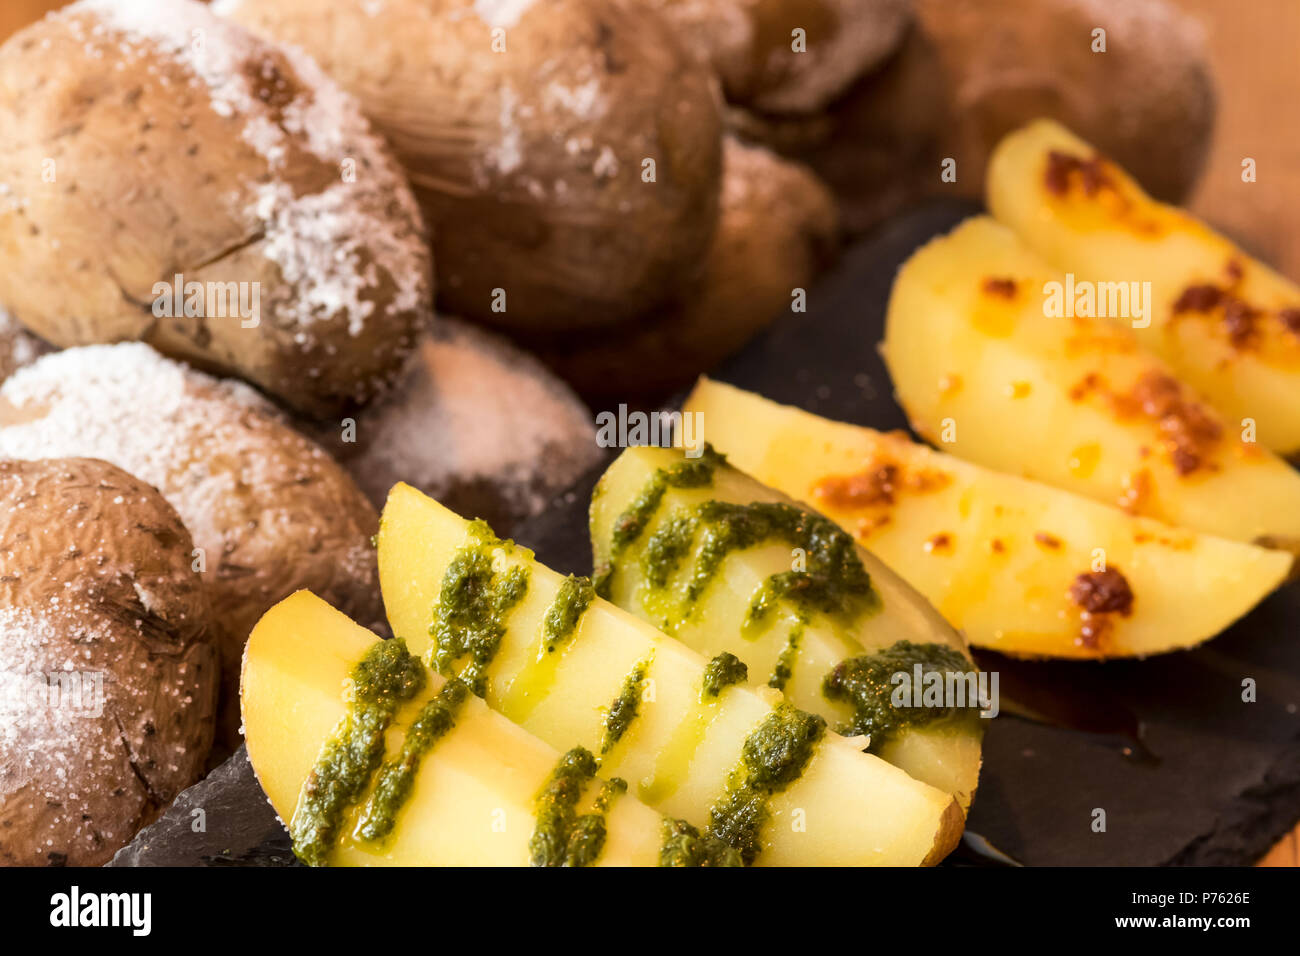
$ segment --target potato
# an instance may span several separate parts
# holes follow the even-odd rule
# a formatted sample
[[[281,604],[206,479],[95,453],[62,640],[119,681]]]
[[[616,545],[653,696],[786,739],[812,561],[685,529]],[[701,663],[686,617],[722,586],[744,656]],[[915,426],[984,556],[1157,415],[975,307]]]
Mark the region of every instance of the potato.
[[[1152,306],[1148,325],[1136,329],[1138,338],[1236,423],[1254,422],[1260,443],[1285,455],[1300,452],[1300,288],[1188,214],[1152,200],[1130,176],[1060,125],[1039,121],[1007,137],[995,153],[989,169],[988,204],[995,216],[1056,268],[1089,282],[1149,282]]]
[[[1170,527],[1025,479],[980,468],[910,441],[905,436],[830,421],[715,381],[703,380],[686,403],[684,410],[703,414],[704,437],[739,468],[828,515],[921,591],[972,644],[1012,655],[1081,658],[1141,656],[1192,646],[1219,633],[1277,587],[1291,569],[1291,555]],[[1129,609],[1098,610],[1107,583],[1121,599],[1121,578],[1132,599]]]
[[[601,755],[602,772],[629,780],[632,793],[661,813],[707,827],[713,811],[729,822],[732,796],[746,794],[752,771],[743,758],[747,742],[755,755],[776,755],[778,739],[788,745],[785,774],[772,770],[777,783],[756,835],[723,827],[756,863],[768,865],[912,865],[937,862],[952,848],[962,828],[962,811],[948,794],[922,783],[832,733],[819,739],[800,774],[798,760],[807,756],[806,737],[770,732],[769,725],[811,720],[744,686],[726,687],[714,698],[705,691],[705,658],[589,593],[584,611],[582,581],[563,578],[540,564],[522,547],[496,541],[482,525],[471,525],[408,486],[396,486],[384,511],[379,536],[380,580],[394,634],[464,677],[479,677],[489,705],[559,750],[581,745]],[[474,667],[463,667],[455,645],[458,634],[480,647]],[[807,826],[792,825],[796,809]],[[440,628],[441,640],[431,638],[431,625]]]
[[[482,518],[504,533],[541,511],[600,460],[591,412],[537,360],[488,332],[455,320],[440,319],[434,331],[422,339],[395,388],[349,420],[356,441],[342,442],[343,429],[317,430],[323,444],[332,449],[372,502],[381,507],[393,485],[405,480],[460,512]]]
[[[4,39],[22,27],[37,20],[50,11],[66,5],[69,0],[7,0],[0,10],[0,40]]]
[[[957,190],[967,195],[980,195],[987,160],[1002,135],[1039,116],[1052,117],[1075,129],[1130,168],[1152,193],[1174,202],[1187,195],[1204,165],[1214,125],[1215,91],[1202,29],[1194,19],[1163,0],[1127,0],[1110,4],[1072,0],[1002,0],[993,6],[982,0],[915,0],[917,23],[938,50],[954,124],[945,138],[945,155],[957,160]],[[1095,52],[1097,30],[1105,31],[1105,52]]]
[[[101,460],[69,459],[25,462],[0,460],[0,719],[0,864],[96,866],[104,863],[201,775],[211,742],[218,678],[217,655],[208,635],[209,605],[200,576],[190,569],[191,538],[175,512],[153,488]]]
[[[0,309],[0,384],[17,370],[30,364],[43,354],[49,351],[49,346],[27,331],[6,312]]]
[[[27,459],[73,456],[102,457],[159,489],[188,527],[196,545],[191,561],[203,573],[215,608],[214,625],[225,671],[221,742],[237,742],[237,676],[240,654],[251,627],[266,609],[301,587],[310,587],[364,622],[380,621],[375,556],[369,540],[377,525],[376,514],[348,476],[321,449],[286,426],[270,406],[246,386],[218,381],[160,356],[144,344],[76,348],[50,355],[14,375],[0,389],[0,457]]]
[[[897,47],[911,18],[909,0],[645,0],[647,5],[658,8],[677,29],[681,38],[717,70],[729,100],[774,113],[813,113],[827,106],[859,77],[875,69]]]
[[[806,119],[752,115],[737,121],[741,134],[808,165],[834,193],[844,230],[858,236],[939,187],[944,142],[956,126],[950,114],[953,106],[934,42],[917,26],[909,30],[897,52],[875,72],[863,78],[820,116]]]
[[[326,415],[368,399],[398,371],[429,311],[431,268],[419,211],[396,163],[349,99],[306,56],[269,45],[190,0],[84,0],[22,31],[0,48],[0,135],[9,145],[0,157],[0,302],[31,330],[59,346],[138,340],[213,371],[241,376],[306,414]]]
[[[1156,357],[1142,351],[1132,331],[1105,318],[1055,317],[1053,281],[1064,298],[1064,278],[1027,249],[1008,228],[981,216],[917,251],[898,273],[889,305],[883,350],[900,401],[918,432],[945,450],[975,463],[1045,482],[1166,523],[1232,539],[1300,546],[1300,475],[1199,398]],[[1131,300],[1103,291],[1094,297],[1107,312],[1136,311]]]
[[[661,396],[692,382],[696,375],[725,359],[793,304],[796,289],[806,290],[837,250],[837,223],[833,201],[826,189],[806,168],[783,160],[766,150],[726,139],[721,219],[698,282],[688,286],[681,302],[645,317],[640,328],[603,335],[583,334],[536,343],[536,351],[545,362],[591,401]]]
[[[716,224],[721,160],[719,100],[713,75],[687,52],[666,22],[635,0],[548,0],[544,3],[467,0],[333,0],[227,0],[219,9],[270,38],[301,46],[362,103],[364,110],[389,139],[408,171],[432,229],[442,310],[509,329],[536,332],[615,325],[663,302],[698,268]]]
[[[410,793],[397,815],[394,831],[384,840],[362,840],[355,827],[377,782],[373,776],[362,797],[346,809],[330,862],[341,865],[433,866],[525,865],[530,861],[529,842],[535,828],[537,798],[560,759],[560,754],[470,696],[456,715],[454,725],[420,760]],[[375,642],[375,636],[309,592],[301,591],[274,606],[255,627],[245,650],[241,696],[248,751],[254,771],[281,819],[291,821],[323,747],[350,709],[344,693],[353,669]],[[652,866],[658,863],[664,820],[630,795],[615,798],[606,816],[606,840],[595,865]],[[388,733],[386,760],[396,756],[417,715],[445,684],[442,678],[432,673],[425,688],[399,710]],[[599,782],[587,787],[579,813],[589,813]]]
[[[841,662],[864,660],[901,642],[947,648],[959,674],[974,672],[961,638],[914,589],[874,557],[832,527],[817,529],[809,512],[707,453],[699,461],[708,471],[707,480],[684,487],[667,486],[652,512],[639,511],[658,481],[685,460],[679,449],[641,447],[627,449],[604,474],[592,498],[591,530],[599,590],[618,606],[655,625],[708,658],[727,651],[747,664],[749,685],[778,687],[796,707],[819,714],[844,733],[870,734],[852,702],[826,692]],[[872,742],[872,752],[906,770],[911,776],[954,795],[965,810],[971,804],[978,780],[983,723],[972,711],[940,714],[933,720],[909,725],[906,714],[891,710]],[[790,533],[775,529],[732,550],[715,550],[747,522],[759,520],[754,508],[783,508],[802,523]],[[796,587],[778,601],[758,627],[751,618],[757,601],[790,576],[794,565]],[[797,600],[828,579],[835,588],[828,605]],[[709,519],[704,511],[716,502],[729,509],[722,519]],[[847,584],[855,567],[868,576],[857,592]],[[893,665],[890,673],[913,672],[910,663]],[[715,554],[723,556],[712,572],[703,570]],[[631,538],[626,531],[635,519],[640,532]],[[703,572],[705,586],[692,597]],[[676,532],[689,521],[684,538]]]

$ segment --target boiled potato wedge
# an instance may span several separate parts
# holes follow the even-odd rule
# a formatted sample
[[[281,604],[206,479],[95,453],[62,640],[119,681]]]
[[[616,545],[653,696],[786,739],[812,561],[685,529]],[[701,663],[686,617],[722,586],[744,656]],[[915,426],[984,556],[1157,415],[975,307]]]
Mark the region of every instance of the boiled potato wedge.
[[[590,521],[598,584],[613,602],[665,631],[707,657],[730,652],[746,663],[750,685],[780,688],[795,706],[822,715],[844,733],[870,735],[872,751],[915,777],[954,795],[965,809],[970,806],[978,780],[983,723],[972,709],[931,714],[928,721],[900,719],[896,729],[875,715],[864,722],[858,707],[875,707],[876,698],[835,693],[840,665],[869,658],[903,640],[919,647],[942,646],[957,673],[974,672],[961,638],[920,594],[838,529],[707,452],[693,463],[676,449],[641,447],[626,449],[602,477],[593,498]],[[680,466],[701,475],[686,485],[663,479]],[[829,601],[800,602],[797,597],[825,586]],[[766,597],[774,605],[756,621],[752,608]],[[892,661],[887,673],[911,672],[913,664]],[[780,582],[791,582],[791,590],[771,591]],[[626,532],[636,522],[640,533]]]
[[[718,382],[702,380],[684,408],[703,415],[705,437],[739,467],[831,517],[919,589],[972,644],[1012,655],[1075,658],[1141,656],[1191,646],[1218,634],[1284,581],[1292,563],[1290,554],[1172,528],[1044,485],[976,466],[910,441],[906,436],[830,421]],[[1101,610],[1102,597],[1123,598],[1120,578],[1104,575],[1104,568],[1121,574],[1132,600],[1129,609]]]
[[[529,842],[536,825],[537,799],[561,755],[470,696],[465,702],[453,726],[421,760],[409,797],[400,809],[394,831],[380,843],[360,838],[356,826],[363,802],[348,807],[330,862],[340,865],[525,865],[530,861]],[[322,750],[349,710],[345,691],[355,665],[379,639],[308,591],[299,591],[270,609],[254,629],[245,650],[240,694],[248,752],[257,777],[280,818],[290,822]],[[595,865],[658,865],[664,820],[632,797],[614,799],[606,816],[606,839]],[[442,688],[442,678],[432,674],[425,689],[401,707],[386,735],[388,758],[401,746],[416,714]],[[599,780],[586,788],[580,809],[592,803]]]
[[[812,729],[817,719],[742,686],[726,686],[711,696],[704,681],[712,666],[704,657],[592,594],[585,579],[567,579],[538,563],[527,549],[494,538],[482,522],[467,522],[407,485],[397,485],[389,496],[378,537],[382,589],[394,634],[444,668],[478,685],[489,705],[559,750],[581,745],[600,755],[603,774],[628,780],[631,793],[664,814],[719,833],[754,863],[770,865],[913,865],[937,862],[952,848],[962,829],[962,811],[947,793],[927,785],[832,733],[808,735],[798,741],[766,732],[788,717]],[[767,806],[751,829],[732,827],[737,785],[753,778],[751,757],[773,756],[784,749],[795,762],[758,804]]]
[[[1293,548],[1300,542],[1300,475],[1204,402],[1159,359],[1141,348],[1131,331],[1100,318],[1054,315],[1051,304],[1059,276],[1023,245],[1014,232],[987,217],[977,217],[923,247],[900,269],[890,300],[883,351],[900,401],[917,431],[936,446],[975,463],[1044,482],[1176,526],[1243,541],[1261,540]]]
[[[1159,354],[1185,380],[1225,412],[1237,428],[1247,418],[1257,424],[1259,442],[1282,454],[1300,453],[1300,288],[1185,212],[1152,199],[1122,168],[1098,155],[1095,149],[1056,123],[1041,120],[1005,137],[991,159],[987,182],[988,208],[1054,267],[1090,282],[1150,282],[1152,311],[1135,332],[1145,347]]]

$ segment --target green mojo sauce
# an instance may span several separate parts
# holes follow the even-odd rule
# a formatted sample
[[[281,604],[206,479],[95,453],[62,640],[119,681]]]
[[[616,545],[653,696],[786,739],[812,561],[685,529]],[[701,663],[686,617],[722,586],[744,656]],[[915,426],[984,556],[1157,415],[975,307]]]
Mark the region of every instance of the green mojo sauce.
[[[296,855],[311,867],[326,864],[337,839],[344,811],[360,798],[384,755],[385,733],[398,709],[423,689],[428,677],[418,658],[409,653],[403,640],[395,639],[375,643],[351,672],[351,698],[348,712],[323,748],[304,784],[289,828]]]
[[[597,762],[592,753],[581,747],[576,747],[564,754],[538,798],[536,824],[529,846],[532,865],[542,867],[582,867],[595,863],[603,849],[607,834],[605,817],[616,798],[628,788],[626,782],[616,777],[605,783],[596,799],[594,813],[578,815],[576,808],[585,787],[596,776]]]
[[[493,566],[492,548],[512,546],[496,538],[484,521],[475,521],[470,524],[471,534],[479,541],[478,545],[460,549],[449,564],[442,581],[440,595],[429,630],[433,643],[430,653],[431,666],[446,677],[458,676],[467,683],[476,696],[486,696],[486,670],[497,653],[506,630],[505,618],[525,595],[528,587],[528,568],[513,566],[500,575]],[[463,658],[469,658],[459,675],[454,672],[455,665]]]
[[[543,626],[543,640],[546,654],[554,653],[574,632],[579,621],[594,599],[595,591],[589,578],[570,575],[564,580],[556,596],[546,613]]]
[[[687,459],[656,471],[642,491],[615,521],[611,541],[612,551],[608,565],[599,569],[596,576],[596,592],[602,597],[609,598],[609,579],[616,561],[627,547],[639,538],[659,508],[669,488],[691,489],[709,487],[712,483],[717,466],[725,464],[725,458],[707,444],[698,459]]]
[[[604,734],[601,749],[602,755],[608,754],[622,738],[638,715],[641,696],[641,689],[652,659],[646,659],[638,663],[625,679],[619,694],[609,708],[604,723]]]
[[[823,683],[823,690],[828,699],[850,703],[855,714],[849,724],[839,729],[840,733],[851,736],[870,735],[872,751],[905,729],[922,726],[948,719],[966,720],[978,717],[979,703],[974,702],[965,707],[947,706],[921,706],[895,707],[892,698],[896,685],[890,679],[896,674],[905,673],[914,684],[915,665],[921,664],[922,675],[934,672],[945,674],[970,672],[974,666],[960,651],[941,643],[916,643],[902,640],[882,650],[843,661],[828,674]],[[914,696],[921,697],[921,687],[912,687]]]
[[[804,568],[771,575],[753,597],[742,626],[744,636],[753,639],[771,622],[775,608],[789,605],[799,620],[807,622],[814,613],[833,614],[851,620],[879,609],[880,601],[852,537],[830,520],[798,506],[782,502],[753,502],[746,504],[713,499],[668,515],[642,547],[638,563],[643,582],[652,591],[663,592],[691,555],[696,555],[685,588],[683,609],[658,621],[671,634],[692,612],[730,554],[777,540],[804,552]],[[631,544],[640,539],[663,504],[669,488],[710,488],[719,468],[728,467],[724,458],[707,445],[702,459],[656,470],[640,493],[613,524],[610,559],[599,576],[598,593],[610,597],[610,583],[620,557]]]
[[[659,867],[738,867],[744,865],[740,852],[712,834],[704,833],[684,820],[666,820],[663,825],[663,840],[660,852]]]
[[[725,687],[745,683],[748,678],[748,670],[746,664],[733,654],[724,651],[710,660],[705,670],[701,695],[702,699],[716,699]]]
[[[436,696],[426,704],[408,729],[398,755],[380,769],[378,779],[362,813],[356,832],[361,839],[372,841],[383,839],[390,834],[395,825],[398,812],[409,797],[423,757],[453,728],[459,711],[471,694],[470,688],[458,678],[447,682]]]
[[[733,771],[727,794],[711,808],[709,834],[737,851],[745,865],[751,865],[761,850],[760,832],[769,817],[769,803],[772,796],[786,789],[801,777],[826,731],[826,720],[783,703],[773,710],[743,744],[741,765]]]
[[[790,631],[786,643],[777,660],[772,673],[768,680],[768,686],[780,691],[784,690],[785,686],[793,675],[795,663],[797,662],[800,643],[803,635],[804,622],[800,621]]]

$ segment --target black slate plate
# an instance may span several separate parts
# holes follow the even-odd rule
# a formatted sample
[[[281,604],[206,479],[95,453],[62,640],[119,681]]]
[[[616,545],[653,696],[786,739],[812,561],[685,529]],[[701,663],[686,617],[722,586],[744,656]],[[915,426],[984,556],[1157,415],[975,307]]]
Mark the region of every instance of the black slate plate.
[[[1138,662],[1021,664],[990,655],[981,657],[982,667],[1002,671],[1003,714],[987,728],[983,774],[969,826],[1004,851],[1030,865],[1251,864],[1300,818],[1300,585],[1289,585],[1220,637],[1196,650]],[[907,426],[876,350],[894,272],[916,247],[975,210],[969,205],[943,204],[918,208],[853,250],[811,296],[808,313],[785,318],[715,374],[717,378],[835,419],[886,429]],[[176,807],[117,856],[118,866],[284,862],[284,838],[241,753],[180,799]],[[591,561],[585,514],[594,473],[515,535],[557,570],[589,574]],[[225,824],[219,832],[193,833],[194,806],[220,806]],[[1006,713],[1015,705],[1053,716],[1055,723],[1033,721]],[[1242,702],[1242,681],[1256,681],[1258,701]],[[1145,759],[1132,738],[1139,731],[1152,756]],[[1105,811],[1105,832],[1094,831],[1097,810]]]

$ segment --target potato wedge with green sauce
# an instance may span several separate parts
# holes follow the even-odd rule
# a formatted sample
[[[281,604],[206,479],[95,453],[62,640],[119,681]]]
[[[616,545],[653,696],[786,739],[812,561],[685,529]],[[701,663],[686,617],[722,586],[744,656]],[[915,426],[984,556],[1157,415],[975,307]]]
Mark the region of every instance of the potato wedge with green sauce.
[[[383,641],[308,591],[299,591],[270,609],[254,629],[246,647],[242,672],[241,701],[249,757],[258,779],[279,816],[289,823],[297,852],[309,861],[348,865],[524,865],[538,862],[529,846],[539,829],[539,799],[562,761],[559,753],[488,708],[466,691],[456,696],[453,684],[429,672],[403,688],[405,695],[385,726],[371,726],[379,759],[360,785],[352,800],[324,808],[334,814],[331,826],[323,818],[321,795],[350,778],[321,765],[322,756],[343,728],[354,725],[365,684],[357,679],[363,660],[372,679],[381,666],[425,670],[397,641]],[[659,814],[593,777],[574,788],[571,819],[580,839],[569,840],[579,865],[658,865],[666,822]],[[405,799],[377,799],[381,781],[394,781]],[[421,731],[428,745],[421,753],[414,745]],[[394,769],[401,760],[408,766],[405,781]]]
[[[822,720],[736,683],[735,666],[710,661],[598,597],[587,579],[563,577],[537,562],[527,549],[495,538],[483,522],[467,522],[407,485],[397,485],[389,496],[378,538],[382,590],[394,633],[439,670],[467,682],[493,708],[560,751],[582,745],[600,758],[601,773],[627,779],[631,794],[665,815],[686,820],[739,851],[745,862],[766,865],[913,865],[937,862],[954,846],[962,827],[961,810],[949,794],[927,785],[826,730]]]
[[[1236,245],[1184,211],[1151,199],[1123,169],[1098,154],[1095,149],[1055,122],[1039,120],[1005,137],[991,157],[987,180],[988,209],[1055,268],[1088,282],[1151,282],[1151,311],[1135,331],[1144,346],[1162,357],[1177,374],[1224,411],[1237,430],[1248,419],[1256,424],[1260,443],[1282,454],[1300,453],[1300,286],[1242,252]]]
[[[840,733],[870,737],[870,751],[907,771],[911,776],[951,793],[968,809],[978,782],[983,724],[978,715],[979,684],[956,683],[964,698],[933,707],[892,705],[893,675],[936,672],[944,676],[976,674],[961,638],[914,589],[832,523],[736,470],[709,448],[694,460],[675,448],[629,447],[602,476],[592,501],[591,526],[598,592],[704,655],[733,654],[747,665],[750,685],[780,689],[795,706],[824,716]]]
[[[704,414],[704,437],[741,468],[835,520],[918,589],[973,645],[1015,656],[1077,658],[1142,656],[1189,647],[1215,635],[1246,613],[1285,579],[1293,562],[1290,554],[1169,527],[1036,482],[981,468],[911,441],[904,435],[831,421],[719,382],[701,380],[684,409]]]
[[[987,217],[976,217],[918,250],[900,270],[891,293],[883,351],[899,400],[916,430],[938,447],[977,464],[1041,481],[1169,524],[1236,540],[1265,542],[1294,549],[1300,544],[1300,474],[1198,398],[1160,359],[1142,349],[1131,331],[1104,319],[1052,314],[1050,304],[1062,277],[1025,246],[1011,230]]]

